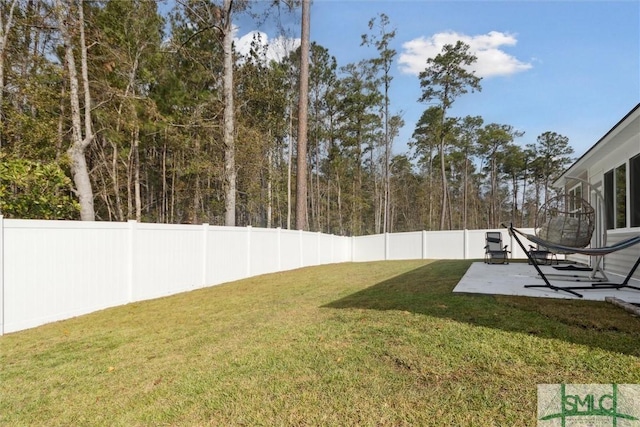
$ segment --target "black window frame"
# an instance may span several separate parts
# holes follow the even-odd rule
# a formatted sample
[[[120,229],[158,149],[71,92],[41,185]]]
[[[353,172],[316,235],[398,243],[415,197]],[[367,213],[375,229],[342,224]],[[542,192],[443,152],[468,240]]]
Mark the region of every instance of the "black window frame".
[[[629,160],[629,173],[630,189],[629,193],[630,213],[630,227],[640,227],[640,153]]]
[[[606,224],[606,228],[610,230],[615,228],[614,202],[615,198],[614,187],[614,171],[613,169],[604,173],[604,196],[605,202]]]
[[[605,209],[606,213],[606,226],[608,230],[615,229],[626,228],[628,223],[627,204],[630,202],[627,191],[627,171],[629,168],[626,162],[606,172],[604,175]]]

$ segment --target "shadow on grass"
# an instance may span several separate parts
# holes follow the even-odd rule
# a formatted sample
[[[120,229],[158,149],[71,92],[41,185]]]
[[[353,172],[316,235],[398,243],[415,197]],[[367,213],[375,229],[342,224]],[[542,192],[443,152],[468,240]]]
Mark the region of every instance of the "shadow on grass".
[[[397,276],[323,306],[338,309],[352,308],[378,310],[399,310],[458,321],[474,325],[562,340],[573,343],[636,356],[640,356],[640,320],[605,302],[522,297],[451,293],[453,289],[465,273],[472,261],[436,261],[404,274]]]

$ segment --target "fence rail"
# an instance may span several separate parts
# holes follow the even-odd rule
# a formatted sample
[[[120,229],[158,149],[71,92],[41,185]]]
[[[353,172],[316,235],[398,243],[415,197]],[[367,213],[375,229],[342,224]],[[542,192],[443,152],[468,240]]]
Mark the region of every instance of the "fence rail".
[[[400,233],[353,237],[344,237],[311,232],[245,227],[227,227],[204,225],[176,225],[129,222],[88,222],[3,219],[0,215],[0,334],[9,333],[123,304],[165,296],[262,274],[330,263],[404,259],[468,259],[484,257],[484,230],[474,230]],[[525,257],[512,243],[506,230],[502,230],[504,242],[514,250],[512,257]]]

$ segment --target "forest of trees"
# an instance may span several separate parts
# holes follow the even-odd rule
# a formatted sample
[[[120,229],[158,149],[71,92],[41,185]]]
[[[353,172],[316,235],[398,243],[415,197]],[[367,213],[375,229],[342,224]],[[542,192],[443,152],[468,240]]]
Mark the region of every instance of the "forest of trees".
[[[243,56],[232,48],[232,19],[242,14],[258,21],[277,19],[278,13],[256,15],[249,0],[175,0],[171,10],[161,13],[156,1],[2,0],[0,9],[0,210],[5,217],[183,223],[293,228],[296,223],[296,180],[298,165],[306,165],[306,222],[309,230],[344,235],[356,235],[404,231],[495,227],[505,221],[531,227],[539,205],[551,195],[550,182],[570,163],[572,151],[567,138],[552,131],[537,136],[534,144],[518,145],[522,132],[507,124],[484,122],[479,107],[478,116],[455,117],[450,114],[457,98],[481,90],[481,80],[468,70],[476,59],[463,42],[445,46],[440,54],[426,62],[420,77],[421,95],[415,99],[426,107],[409,141],[396,141],[403,124],[400,108],[389,95],[396,52],[391,47],[396,31],[386,15],[379,14],[363,25],[362,50],[377,54],[356,63],[338,64],[328,49],[310,42],[307,109],[299,109],[300,48],[278,61],[268,61],[265,44],[255,39],[251,52]],[[297,163],[298,111],[307,111],[306,162]],[[270,8],[294,13],[300,2],[273,0]],[[400,142],[408,147],[405,153],[394,152]]]

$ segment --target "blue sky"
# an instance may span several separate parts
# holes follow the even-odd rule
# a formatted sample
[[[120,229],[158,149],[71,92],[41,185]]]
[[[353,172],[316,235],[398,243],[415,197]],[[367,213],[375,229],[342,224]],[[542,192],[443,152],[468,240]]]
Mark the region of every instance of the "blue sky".
[[[454,43],[457,37],[468,43],[479,58],[476,73],[482,77],[482,92],[469,93],[457,99],[451,112],[453,116],[480,115],[488,123],[510,124],[526,134],[516,142],[522,145],[533,143],[542,132],[551,131],[567,136],[577,158],[591,147],[640,101],[640,2],[636,0],[620,1],[444,1],[407,0],[385,1],[363,0],[313,0],[311,10],[311,39],[329,50],[341,66],[374,56],[374,50],[360,46],[361,35],[368,32],[368,20],[384,12],[397,32],[392,46],[397,52],[391,95],[392,111],[403,115],[405,126],[394,144],[395,153],[407,152],[406,143],[411,138],[416,122],[427,106],[417,101],[421,94],[417,73],[426,66],[426,58],[436,54],[443,43]],[[238,23],[238,38],[255,28]],[[262,28],[271,39],[278,35]]]

